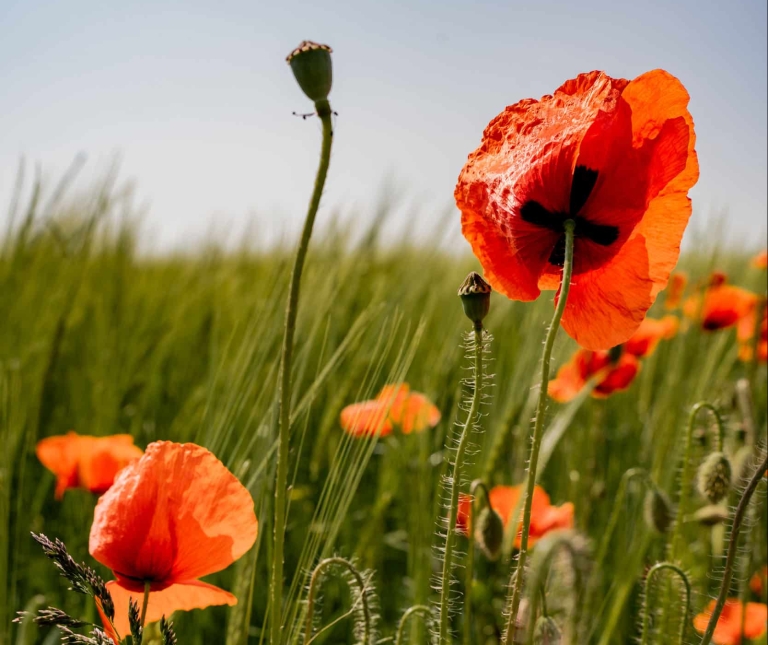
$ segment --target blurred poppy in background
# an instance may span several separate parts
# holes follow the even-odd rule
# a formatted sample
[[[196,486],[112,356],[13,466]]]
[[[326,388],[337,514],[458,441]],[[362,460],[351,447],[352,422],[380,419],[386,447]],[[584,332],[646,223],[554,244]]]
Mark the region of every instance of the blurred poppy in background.
[[[747,602],[746,607],[737,599],[729,599],[725,603],[713,634],[713,642],[717,645],[739,645],[742,641],[741,637],[742,617],[744,618],[744,635],[750,639],[756,639],[766,632],[766,624],[768,620],[768,607],[764,604]],[[701,633],[705,632],[711,615],[717,602],[712,599],[704,612],[696,616],[693,621],[695,629]]]
[[[342,410],[340,417],[341,426],[346,432],[355,436],[388,436],[396,425],[404,435],[423,431],[438,424],[441,417],[439,410],[424,394],[410,390],[409,385],[405,383],[385,385],[375,399],[349,405]]]

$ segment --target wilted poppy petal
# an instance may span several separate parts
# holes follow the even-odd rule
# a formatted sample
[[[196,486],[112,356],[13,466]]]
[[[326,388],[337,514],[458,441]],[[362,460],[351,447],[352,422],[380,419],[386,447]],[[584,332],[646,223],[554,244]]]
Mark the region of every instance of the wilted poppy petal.
[[[146,622],[151,623],[159,620],[164,616],[168,619],[174,611],[186,611],[194,609],[202,609],[210,606],[225,605],[234,606],[237,602],[237,598],[230,593],[213,585],[193,580],[188,582],[176,583],[160,591],[150,591],[146,615]],[[115,604],[115,627],[120,634],[130,634],[130,627],[128,617],[129,600],[132,598],[141,608],[143,601],[143,592],[128,590],[115,581],[109,581],[107,587]]]
[[[636,236],[625,243],[614,258],[601,267],[573,277],[569,295],[562,321],[565,331],[583,347],[590,350],[606,349],[623,343],[636,331],[653,301],[653,282],[649,276],[648,253],[642,236]]]
[[[387,415],[387,407],[380,401],[374,400],[348,405],[342,411],[340,417],[341,427],[348,433],[357,437],[373,437],[377,436],[385,437],[392,432],[393,426]]]
[[[401,421],[401,429],[404,434],[409,434],[413,432],[420,432],[431,427],[435,427],[440,420],[441,416],[437,407],[423,394],[415,392],[410,395],[407,399]]]
[[[223,569],[245,553],[255,541],[258,526],[250,494],[230,471],[209,451],[197,445],[156,442],[149,445],[144,456],[123,470],[111,488],[100,498],[95,510],[89,545],[91,555],[119,575],[136,580],[162,581],[167,584],[194,579]]]

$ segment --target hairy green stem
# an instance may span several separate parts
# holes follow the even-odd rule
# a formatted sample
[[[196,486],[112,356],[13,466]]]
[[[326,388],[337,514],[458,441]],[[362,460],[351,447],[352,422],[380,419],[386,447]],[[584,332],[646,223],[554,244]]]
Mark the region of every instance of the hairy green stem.
[[[768,456],[766,456],[754,472],[739,502],[734,515],[724,570],[719,593],[715,606],[700,645],[709,645],[729,592],[738,546],[739,533],[750,501],[753,494],[768,467]]]
[[[333,566],[340,566],[348,570],[353,576],[360,591],[360,600],[362,604],[364,620],[364,644],[370,643],[372,622],[371,613],[366,596],[366,583],[359,571],[346,558],[332,557],[323,560],[316,566],[311,575],[308,595],[304,639],[304,645],[308,645],[311,641],[313,632],[314,609],[319,585],[325,570]]]
[[[403,645],[407,622],[413,617],[421,615],[427,622],[431,617],[431,608],[425,605],[414,605],[407,610],[403,615],[398,625],[395,642],[395,645]]]
[[[491,508],[489,493],[487,488],[482,480],[475,480],[470,487],[470,495],[472,498],[469,514],[467,519],[468,539],[468,544],[465,571],[465,603],[463,619],[463,641],[464,645],[471,645],[472,640],[471,637],[472,628],[471,624],[472,616],[472,588],[474,576],[474,564],[475,542],[474,537],[470,528],[474,521],[475,492],[479,487],[483,490],[487,506]]]
[[[469,439],[470,430],[474,418],[478,410],[482,386],[483,372],[482,356],[483,348],[483,331],[481,322],[476,322],[474,329],[474,390],[469,411],[461,431],[455,457],[451,479],[450,502],[447,520],[447,529],[441,583],[440,610],[438,640],[439,645],[445,645],[451,642],[449,623],[449,610],[450,588],[454,553],[455,531],[464,457]]]
[[[140,623],[142,630],[144,629],[147,610],[148,606],[150,591],[150,582],[145,580],[141,613],[140,618]]]
[[[315,103],[322,125],[322,139],[321,154],[313,191],[293,266],[286,309],[285,326],[280,365],[279,428],[275,490],[272,572],[270,584],[270,645],[280,645],[282,632],[282,610],[285,522],[286,518],[286,495],[290,430],[291,370],[294,338],[298,309],[301,278],[306,255],[329,166],[333,134],[330,104],[326,100]]]
[[[682,581],[684,585],[685,595],[685,614],[680,626],[680,630],[678,640],[678,645],[683,645],[685,637],[686,628],[691,611],[691,588],[687,575],[677,566],[668,562],[662,562],[655,565],[650,569],[646,577],[645,584],[645,600],[644,604],[642,636],[641,645],[650,645],[650,608],[649,593],[651,580],[664,570],[669,570],[674,572]]]
[[[520,604],[525,565],[527,557],[533,495],[547,399],[551,356],[554,343],[565,308],[570,288],[573,265],[574,232],[575,222],[570,219],[565,221],[565,258],[558,302],[546,337],[542,358],[541,371],[541,382],[532,436],[530,456],[527,472],[527,478],[520,549],[516,571],[517,575],[513,575],[511,595],[504,642],[511,645],[513,641],[517,613]]]

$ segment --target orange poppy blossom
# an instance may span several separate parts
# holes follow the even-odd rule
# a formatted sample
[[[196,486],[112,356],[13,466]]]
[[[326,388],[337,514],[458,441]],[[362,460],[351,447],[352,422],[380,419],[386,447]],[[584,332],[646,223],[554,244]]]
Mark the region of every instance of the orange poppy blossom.
[[[551,505],[550,498],[543,488],[537,485],[534,489],[532,503],[531,524],[528,545],[532,546],[551,530],[574,528],[574,507],[572,503],[567,502],[560,506]],[[492,488],[489,492],[490,503],[495,512],[499,514],[506,530],[511,520],[512,515],[525,489],[523,485],[510,486],[500,485]],[[470,511],[473,498],[467,494],[460,494],[456,525],[456,530],[466,536],[470,536],[471,530]],[[514,544],[516,548],[520,547],[522,524],[521,516]]]
[[[763,250],[754,257],[751,261],[751,265],[755,268],[764,269],[768,268],[768,250]]]
[[[570,292],[561,325],[582,347],[592,350],[608,349],[625,341],[635,332],[659,292],[664,289],[678,258],[681,239],[692,210],[687,193],[699,177],[693,121],[687,108],[689,96],[680,81],[663,70],[652,70],[631,81],[615,79],[600,71],[582,74],[538,101],[528,98],[508,107],[486,127],[481,145],[469,158],[459,177],[454,196],[460,210],[463,233],[483,267],[485,277],[494,289],[514,300],[534,301],[544,289],[558,289],[564,260],[564,221],[575,220],[574,264]]]
[[[746,613],[744,623],[744,635],[750,639],[756,639],[766,632],[766,623],[768,619],[768,605],[750,602],[746,604],[746,612],[740,600],[735,599],[727,599],[714,631],[712,642],[718,645],[741,645],[741,634],[742,614]],[[693,621],[695,629],[700,633],[704,633],[717,601],[712,600],[704,612],[696,616]]]
[[[755,333],[755,316],[754,313],[743,318],[737,323],[737,338],[739,345],[739,359],[743,361],[748,361],[752,359],[753,355],[753,341]],[[763,306],[763,313],[759,329],[756,331],[759,335],[757,339],[757,360],[760,362],[768,362],[768,310]]]
[[[90,534],[89,551],[96,560],[111,569],[117,580],[106,583],[116,608],[114,626],[120,635],[129,633],[128,612],[129,598],[142,605],[145,584],[150,585],[146,621],[153,622],[178,610],[188,610],[216,605],[234,605],[238,601],[233,594],[197,579],[226,568],[250,549],[256,539],[258,526],[250,493],[226,467],[209,451],[197,445],[159,441],[149,445],[143,457],[125,468],[116,479],[113,485],[98,501]]]
[[[668,286],[666,290],[666,297],[664,303],[664,307],[669,310],[677,309],[680,305],[687,285],[688,279],[686,274],[682,272],[675,272],[670,277]]]
[[[688,318],[701,320],[701,328],[707,331],[715,331],[729,328],[737,324],[741,320],[753,313],[758,301],[758,295],[743,288],[727,284],[723,274],[715,273],[710,280],[709,286],[705,292],[703,302],[700,295],[695,295],[688,298],[684,305],[684,313]]]
[[[755,572],[750,581],[749,585],[752,592],[759,596],[763,593],[763,585],[765,580],[768,579],[768,566],[764,566],[760,571]]]
[[[342,410],[340,417],[341,426],[347,433],[360,437],[387,436],[392,433],[394,426],[398,426],[403,434],[423,431],[438,424],[441,417],[439,410],[424,394],[412,391],[407,383],[385,385],[375,399],[349,405]]]
[[[139,447],[134,445],[132,435],[124,434],[101,437],[81,435],[71,431],[64,435],[49,437],[38,441],[36,448],[36,454],[40,462],[57,477],[55,498],[60,501],[67,489],[81,488],[96,494],[101,494],[108,490],[119,471],[142,456],[143,452]]]
[[[645,318],[633,336],[622,345],[624,351],[637,357],[642,358],[651,355],[655,350],[661,340],[674,338],[679,328],[679,320],[676,316],[668,315],[660,319]]]

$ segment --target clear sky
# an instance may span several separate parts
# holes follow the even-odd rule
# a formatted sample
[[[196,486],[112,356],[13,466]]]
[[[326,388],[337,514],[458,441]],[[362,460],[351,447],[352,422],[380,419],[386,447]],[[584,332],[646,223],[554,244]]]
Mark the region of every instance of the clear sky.
[[[334,206],[349,220],[370,218],[388,180],[399,206],[401,226],[415,226],[421,236],[433,235],[453,206],[452,189],[468,153],[477,147],[485,124],[508,104],[549,93],[577,73],[599,68],[613,76],[631,78],[659,66],[679,77],[690,91],[702,176],[692,193],[696,221],[727,209],[728,229],[733,238],[754,247],[765,245],[767,198],[767,60],[765,0],[499,1],[409,0],[371,2],[363,0],[232,0],[208,1],[0,0],[0,214],[5,212],[20,156],[41,164],[47,175],[55,178],[79,152],[87,153],[89,173],[98,173],[116,153],[121,157],[121,177],[135,181],[138,200],[149,205],[145,220],[154,244],[164,248],[199,241],[212,229],[234,241],[248,225],[259,239],[270,241],[282,230],[296,230],[306,207],[319,149],[319,123],[290,115],[312,108],[293,80],[284,57],[305,37],[334,47],[334,85],[330,101],[339,114],[333,159],[320,222],[327,221]],[[458,212],[447,220],[456,227]]]

